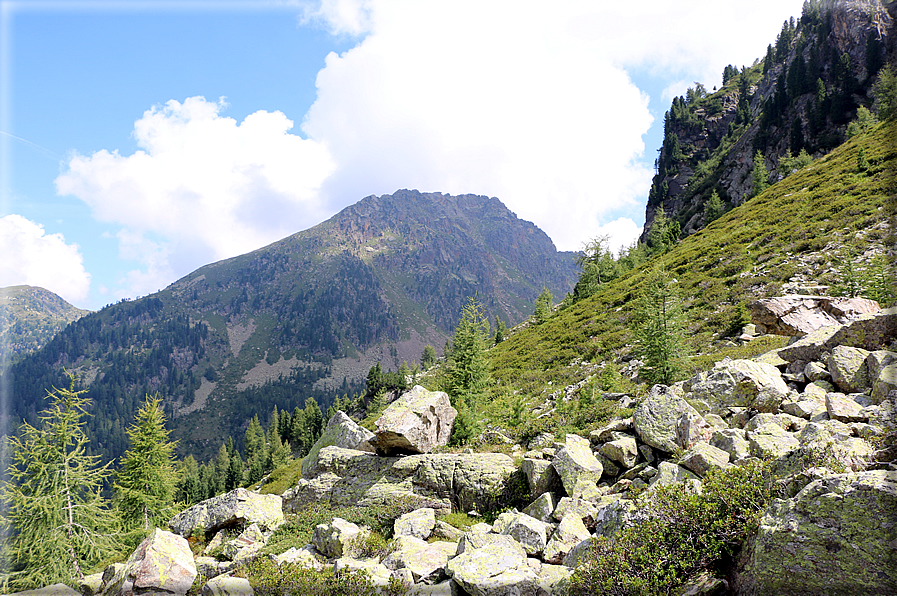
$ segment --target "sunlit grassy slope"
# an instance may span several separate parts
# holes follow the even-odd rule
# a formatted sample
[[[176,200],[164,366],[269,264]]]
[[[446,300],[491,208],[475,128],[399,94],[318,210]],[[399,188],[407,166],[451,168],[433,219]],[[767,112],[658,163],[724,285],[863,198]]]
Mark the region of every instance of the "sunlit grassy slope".
[[[895,205],[895,165],[897,161],[897,123],[889,122],[859,136],[729,212],[699,232],[683,240],[660,258],[678,280],[693,350],[692,366],[700,370],[727,355],[736,357],[774,347],[781,340],[770,338],[751,348],[736,348],[719,339],[741,327],[744,305],[758,298],[781,294],[785,283],[804,280],[806,285],[827,285],[837,280],[837,260],[848,243],[859,253],[893,244]],[[584,367],[570,365],[578,358],[593,362],[620,362],[629,351],[628,321],[647,271],[657,264],[657,258],[603,287],[594,296],[559,310],[554,317],[541,325],[521,327],[508,339],[490,350],[497,385],[485,412],[496,422],[507,422],[514,401],[540,396],[584,378]],[[870,165],[862,173],[857,166],[861,151]]]

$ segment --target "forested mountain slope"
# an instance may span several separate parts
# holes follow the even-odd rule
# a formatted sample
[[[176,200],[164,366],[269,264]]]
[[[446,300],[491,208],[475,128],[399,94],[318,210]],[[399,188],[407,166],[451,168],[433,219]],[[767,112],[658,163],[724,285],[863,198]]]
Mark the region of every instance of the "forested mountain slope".
[[[63,368],[76,373],[94,403],[88,428],[94,450],[109,458],[121,454],[125,446],[124,430],[147,393],[160,392],[183,454],[210,455],[229,434],[239,438],[254,413],[266,418],[274,406],[289,411],[314,396],[324,410],[337,395],[356,392],[371,366],[381,360],[385,369],[397,369],[404,360],[414,366],[428,343],[441,350],[467,297],[476,294],[491,315],[514,325],[531,313],[535,297],[545,286],[558,296],[570,290],[577,274],[573,254],[558,252],[549,238],[533,224],[520,220],[497,199],[473,195],[453,196],[404,190],[388,195],[368,197],[321,224],[246,255],[205,266],[158,293],[137,300],[121,302],[76,321],[40,350],[10,368],[14,399],[11,410],[11,429],[23,418],[31,420],[42,407],[46,388],[64,386]]]
[[[76,308],[54,293],[43,288],[30,286],[12,286],[0,289],[0,352],[6,349],[9,359],[14,360],[38,349],[48,342],[54,335],[71,322],[89,313],[88,311]]]

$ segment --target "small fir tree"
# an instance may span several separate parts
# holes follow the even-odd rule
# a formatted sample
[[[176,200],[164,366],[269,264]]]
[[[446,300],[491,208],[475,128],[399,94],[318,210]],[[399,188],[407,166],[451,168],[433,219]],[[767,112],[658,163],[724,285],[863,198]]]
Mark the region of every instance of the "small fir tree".
[[[88,401],[83,391],[74,391],[74,376],[70,375],[69,389],[54,389],[48,393],[51,402],[48,408],[40,413],[38,428],[26,423],[20,427],[18,435],[9,439],[11,447],[11,463],[8,469],[9,480],[0,490],[0,497],[5,505],[4,526],[11,531],[8,535],[7,554],[14,570],[5,574],[5,579],[12,588],[29,588],[62,582],[73,584],[84,578],[84,572],[111,554],[118,546],[115,536],[116,519],[102,495],[102,486],[110,474],[108,466],[99,466],[98,456],[87,455],[88,439],[84,431],[84,417]]]
[[[752,176],[753,180],[753,186],[752,197],[758,195],[764,191],[769,185],[768,181],[769,177],[768,171],[765,164],[765,159],[762,153],[758,149],[753,160],[753,172]]]
[[[422,370],[427,370],[433,366],[436,363],[437,357],[435,349],[432,345],[427,344],[424,349],[421,356],[421,366]]]
[[[534,316],[536,324],[541,324],[547,321],[551,317],[552,311],[552,305],[553,297],[551,293],[547,288],[543,288],[541,292],[538,296],[535,302]]]
[[[684,323],[677,288],[677,281],[672,279],[661,262],[647,279],[632,320],[632,328],[635,338],[635,353],[644,363],[639,375],[652,384],[656,383],[669,384],[674,382],[684,369],[687,350],[684,333]]]
[[[507,335],[508,330],[506,324],[496,314],[495,319],[495,331],[493,340],[494,346],[504,341]]]
[[[714,190],[704,206],[704,224],[707,225],[722,215],[725,211],[723,204],[716,190]]]
[[[115,501],[122,519],[127,526],[140,527],[147,532],[157,526],[162,526],[175,514],[174,499],[177,478],[175,473],[174,452],[176,443],[169,440],[169,431],[165,427],[165,417],[161,405],[161,397],[157,394],[153,396],[147,395],[143,406],[137,413],[134,424],[126,430],[131,445],[122,458],[113,488],[115,492]]]

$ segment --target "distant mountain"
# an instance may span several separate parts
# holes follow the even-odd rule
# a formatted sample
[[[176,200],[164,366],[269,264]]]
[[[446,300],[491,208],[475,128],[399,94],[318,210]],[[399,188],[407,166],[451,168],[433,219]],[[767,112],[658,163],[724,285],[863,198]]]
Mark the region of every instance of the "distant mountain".
[[[857,109],[874,105],[873,85],[882,66],[897,56],[897,37],[894,33],[897,2],[883,3],[879,0],[813,0],[804,3],[802,17],[786,21],[764,57],[747,68],[730,65],[724,68],[724,85],[711,93],[698,85],[684,96],[674,98],[664,122],[664,140],[656,162],[656,170],[646,208],[646,223],[641,239],[646,242],[661,203],[667,216],[678,222],[684,237],[707,225],[704,207],[715,190],[727,209],[742,204],[754,194],[753,161],[757,151],[762,153],[770,184],[790,173],[787,155],[796,156],[802,151],[818,159],[846,141],[848,124],[857,117]]]
[[[42,347],[57,333],[67,325],[90,312],[74,307],[56,294],[40,287],[23,285],[0,288],[0,354],[5,349],[11,360],[15,360]]]
[[[544,286],[560,299],[572,288],[578,273],[573,253],[558,252],[547,235],[530,222],[520,220],[497,199],[473,195],[457,196],[402,190],[390,195],[368,197],[319,225],[251,253],[202,267],[160,292],[138,300],[111,305],[74,323],[39,352],[28,356],[12,368],[15,417],[32,418],[41,407],[46,388],[62,383],[62,366],[76,372],[96,405],[88,426],[97,450],[108,458],[121,454],[126,444],[123,432],[146,393],[160,392],[183,452],[208,457],[230,433],[238,437],[254,413],[265,420],[274,407],[291,410],[313,396],[324,409],[337,395],[361,389],[368,369],[380,360],[384,369],[397,369],[404,360],[415,366],[428,343],[440,351],[451,333],[467,298],[476,295],[493,320],[496,315],[512,326],[531,314],[536,297]]]

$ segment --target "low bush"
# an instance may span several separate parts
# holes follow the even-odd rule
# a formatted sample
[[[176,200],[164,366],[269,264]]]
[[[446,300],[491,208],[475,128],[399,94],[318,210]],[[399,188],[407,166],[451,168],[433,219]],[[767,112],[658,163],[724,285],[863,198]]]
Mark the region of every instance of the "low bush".
[[[702,493],[696,493],[685,483],[675,484],[644,495],[637,501],[644,520],[621,531],[611,538],[601,537],[593,540],[590,550],[572,575],[569,591],[570,595],[652,596],[672,593],[690,578],[703,571],[723,567],[740,548],[745,539],[753,532],[772,495],[768,462],[757,462],[741,467],[733,467],[725,471],[711,471],[703,478]]]

